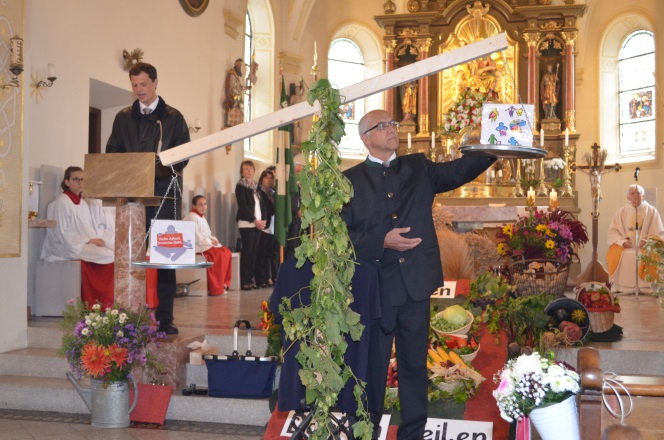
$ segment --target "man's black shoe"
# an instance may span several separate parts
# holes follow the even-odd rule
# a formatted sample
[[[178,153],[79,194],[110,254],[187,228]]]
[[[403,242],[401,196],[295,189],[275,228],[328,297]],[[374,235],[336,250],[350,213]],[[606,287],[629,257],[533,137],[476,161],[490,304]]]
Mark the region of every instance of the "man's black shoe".
[[[179,332],[177,327],[172,324],[165,324],[167,325],[160,326],[159,330],[166,333],[168,335],[177,335]]]

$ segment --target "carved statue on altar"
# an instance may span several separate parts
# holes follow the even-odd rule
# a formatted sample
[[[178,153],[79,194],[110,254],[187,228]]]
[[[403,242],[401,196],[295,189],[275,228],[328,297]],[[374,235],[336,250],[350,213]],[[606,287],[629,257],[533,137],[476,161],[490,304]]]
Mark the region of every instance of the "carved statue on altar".
[[[402,88],[402,105],[403,117],[402,122],[413,121],[414,114],[417,114],[417,82],[407,82]]]
[[[557,117],[555,113],[555,108],[558,102],[559,85],[558,70],[559,65],[556,66],[556,73],[553,72],[553,66],[550,64],[546,64],[546,72],[543,76],[540,85],[540,97],[545,119],[554,119]]]
[[[468,63],[469,74],[467,81],[467,87],[485,94],[491,91],[497,91],[498,81],[499,77],[496,64],[490,57],[486,59],[473,60]]]

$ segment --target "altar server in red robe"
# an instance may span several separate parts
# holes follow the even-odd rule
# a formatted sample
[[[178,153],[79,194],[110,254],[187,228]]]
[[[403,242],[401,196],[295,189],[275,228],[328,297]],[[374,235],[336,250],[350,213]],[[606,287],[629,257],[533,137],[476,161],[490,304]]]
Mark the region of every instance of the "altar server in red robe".
[[[205,197],[201,195],[195,195],[192,200],[192,210],[182,219],[195,222],[196,250],[197,253],[202,253],[207,261],[214,263],[207,271],[209,296],[215,296],[223,294],[230,287],[232,272],[231,266],[232,256],[231,251],[226,247],[222,246],[217,238],[211,234],[211,229],[205,217],[207,209],[207,203]]]
[[[82,279],[81,298],[90,307],[98,302],[105,308],[111,307],[114,301],[114,255],[115,221],[113,208],[103,208],[99,199],[84,199],[82,195],[84,185],[83,181],[84,175],[82,168],[72,166],[67,168],[61,186],[64,192],[48,205],[46,218],[56,220],[56,227],[47,229],[47,235],[42,249],[41,258],[46,261],[81,260],[81,273]]]

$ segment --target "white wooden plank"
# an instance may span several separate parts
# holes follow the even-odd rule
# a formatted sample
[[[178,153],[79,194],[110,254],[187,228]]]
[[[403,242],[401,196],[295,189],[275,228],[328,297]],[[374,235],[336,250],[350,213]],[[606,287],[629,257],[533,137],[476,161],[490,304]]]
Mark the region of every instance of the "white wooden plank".
[[[340,94],[349,102],[377,93],[438,72],[451,67],[507,48],[507,39],[505,33],[501,34],[411,64],[350,86],[340,90]],[[174,164],[256,135],[291,123],[296,120],[311,116],[319,110],[318,101],[311,107],[306,101],[257,118],[242,124],[224,129],[220,131],[179,146],[163,151],[159,155],[162,163],[166,165]]]

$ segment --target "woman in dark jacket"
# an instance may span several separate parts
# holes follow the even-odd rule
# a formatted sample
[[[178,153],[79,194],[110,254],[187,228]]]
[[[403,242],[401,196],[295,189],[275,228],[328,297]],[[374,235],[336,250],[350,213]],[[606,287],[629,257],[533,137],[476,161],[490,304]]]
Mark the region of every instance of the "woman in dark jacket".
[[[276,279],[277,273],[272,268],[272,259],[276,248],[278,256],[278,245],[274,237],[274,218],[275,210],[273,182],[274,184],[274,175],[272,171],[268,170],[264,170],[261,174],[258,183],[258,192],[267,210],[267,223],[265,229],[262,230],[256,267],[256,280],[259,287],[264,288],[274,285],[272,279]]]
[[[242,244],[240,259],[240,278],[242,290],[250,290],[258,287],[254,278],[256,263],[262,231],[267,225],[267,209],[257,190],[257,185],[254,179],[255,167],[252,161],[244,160],[240,167],[241,177],[236,185],[235,192],[238,208],[236,219],[239,228]]]

